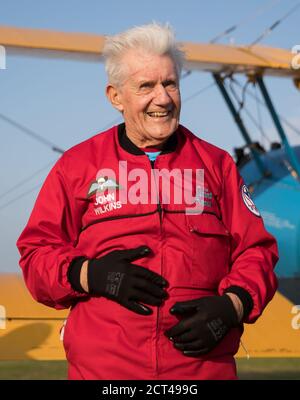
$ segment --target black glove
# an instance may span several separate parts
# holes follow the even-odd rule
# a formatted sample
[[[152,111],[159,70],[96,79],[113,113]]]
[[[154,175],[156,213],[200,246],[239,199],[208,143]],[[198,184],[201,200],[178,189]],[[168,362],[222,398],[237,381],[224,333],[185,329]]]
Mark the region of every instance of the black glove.
[[[170,309],[170,313],[183,317],[180,322],[164,333],[173,341],[174,347],[182,351],[185,356],[196,357],[205,354],[212,350],[231,328],[238,325],[238,318],[237,313],[231,300],[227,295],[221,296],[211,296],[189,301],[182,302],[178,302]]]
[[[146,246],[141,246],[137,248],[125,250],[115,250],[98,259],[90,259],[88,265],[88,285],[90,294],[102,296],[117,302],[130,310],[142,315],[150,315],[153,311],[141,303],[143,303],[155,306],[160,306],[167,295],[163,287],[167,286],[167,281],[161,276],[143,267],[130,263],[151,253],[151,249]],[[78,274],[74,280],[74,272],[72,280],[72,269],[68,275],[70,283],[77,281],[72,287],[78,287]],[[81,258],[79,263],[83,264],[83,258]]]

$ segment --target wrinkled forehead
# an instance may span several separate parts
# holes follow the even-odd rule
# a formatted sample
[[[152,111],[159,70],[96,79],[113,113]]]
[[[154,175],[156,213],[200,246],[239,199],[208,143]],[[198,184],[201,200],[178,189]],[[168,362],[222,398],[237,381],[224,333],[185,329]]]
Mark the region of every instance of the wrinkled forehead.
[[[178,74],[175,62],[170,55],[166,54],[162,55],[151,54],[141,50],[130,50],[124,54],[121,60],[123,72],[123,76],[126,81],[131,80],[138,81],[143,80],[168,79],[178,79]]]

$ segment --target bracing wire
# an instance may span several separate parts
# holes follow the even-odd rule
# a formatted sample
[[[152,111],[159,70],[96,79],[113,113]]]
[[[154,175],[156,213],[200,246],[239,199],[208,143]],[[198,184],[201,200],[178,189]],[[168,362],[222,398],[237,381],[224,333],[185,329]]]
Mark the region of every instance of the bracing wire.
[[[273,31],[274,31],[276,27],[278,27],[280,23],[281,23],[295,12],[300,6],[300,2],[299,2],[286,13],[280,18],[273,23],[270,27],[266,28],[262,34],[249,45],[249,47],[251,47],[255,45],[265,38],[267,36]]]
[[[271,141],[265,133],[263,129],[261,124],[256,121],[256,120],[247,108],[245,102],[246,104],[246,99],[247,89],[250,82],[249,80],[242,86],[241,84],[240,86],[242,89],[242,99],[240,100],[233,86],[235,84],[237,84],[237,80],[232,77],[230,77],[230,82],[229,87],[234,97],[239,105],[238,115],[239,114],[240,116],[241,111],[244,111],[248,116],[264,138],[270,143],[271,143]]]
[[[0,195],[0,199],[1,199],[17,189],[18,189],[38,175],[43,171],[47,169],[52,165],[53,165],[54,161],[47,163],[46,165],[30,175],[30,176],[17,183],[12,187],[1,194]]]
[[[251,15],[244,18],[237,23],[229,27],[222,32],[217,35],[212,39],[211,38],[210,43],[215,43],[219,40],[227,36],[242,26],[244,26],[251,22],[261,15],[273,8],[274,8],[277,3],[281,1],[282,0],[273,0],[266,3],[269,5],[260,7],[254,11]]]
[[[269,138],[265,133],[260,125],[250,112],[245,106],[243,110],[246,113],[253,123],[257,128],[260,132],[262,137],[264,137],[269,143],[269,145],[272,141]]]
[[[235,99],[239,106],[237,113],[240,114],[241,111],[244,107],[246,98],[245,99],[247,87],[249,83],[249,81],[248,80],[242,88],[242,98],[240,99],[237,94],[233,86],[234,82],[235,84],[235,80],[231,75],[230,78],[229,87]]]
[[[260,130],[261,134],[261,140],[263,144],[263,139],[265,138],[264,134],[264,130],[263,126],[261,110],[260,105],[258,101],[255,102],[256,104],[257,122],[259,127],[258,129]],[[254,85],[254,86],[256,97],[258,97],[257,94],[257,85]]]
[[[298,129],[284,117],[278,113],[279,118],[281,122],[282,122],[297,134],[300,135],[300,130]],[[247,93],[250,97],[254,99],[261,105],[267,109],[267,107],[265,103],[258,97],[250,91],[247,91]],[[236,84],[241,88],[242,88],[242,86],[239,81],[235,81]]]
[[[183,99],[182,103],[185,103],[193,99],[209,89],[216,85],[215,82],[213,82],[208,85],[197,91],[184,99]]]
[[[23,133],[31,137],[37,141],[43,144],[52,150],[61,154],[65,151],[61,149],[61,148],[52,142],[38,134],[30,129],[19,123],[13,119],[8,117],[1,113],[0,114],[0,119],[1,119],[9,124],[13,126]]]
[[[0,210],[1,210],[9,206],[20,199],[36,190],[40,188],[42,184],[42,182],[41,182],[37,185],[36,185],[32,188],[24,192],[17,197],[5,203],[0,206]]]
[[[243,26],[254,20],[261,15],[273,8],[274,8],[277,3],[281,1],[282,0],[273,0],[267,2],[268,6],[259,7],[257,12],[257,9],[255,9],[254,13],[244,18],[237,23],[229,27],[217,35],[208,42],[212,44],[214,44],[215,43],[222,38],[229,35],[229,34]],[[181,79],[182,80],[188,77],[194,71],[188,70],[187,70],[182,74]]]

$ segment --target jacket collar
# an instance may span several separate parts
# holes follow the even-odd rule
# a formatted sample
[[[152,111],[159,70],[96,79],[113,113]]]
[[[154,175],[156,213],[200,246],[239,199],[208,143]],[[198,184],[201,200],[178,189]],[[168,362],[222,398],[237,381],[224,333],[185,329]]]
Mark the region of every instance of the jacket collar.
[[[118,138],[120,146],[126,151],[132,154],[137,155],[145,155],[145,153],[130,140],[126,134],[125,123],[121,123],[123,124],[118,125]],[[174,132],[168,139],[165,143],[160,154],[165,154],[170,153],[176,150],[178,140],[177,137],[177,132]]]

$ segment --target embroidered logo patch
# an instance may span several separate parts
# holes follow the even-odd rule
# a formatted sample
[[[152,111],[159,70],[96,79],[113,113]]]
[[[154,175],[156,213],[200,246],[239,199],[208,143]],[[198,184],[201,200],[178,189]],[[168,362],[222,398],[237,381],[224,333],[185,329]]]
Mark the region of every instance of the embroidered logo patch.
[[[212,192],[210,192],[208,188],[204,187],[204,189],[200,187],[197,187],[196,194],[196,200],[195,198],[196,203],[200,204],[207,207],[212,207]]]
[[[122,204],[120,200],[117,200],[117,195],[114,189],[122,189],[121,185],[118,184],[115,179],[110,178],[107,176],[99,175],[101,176],[97,176],[96,181],[93,181],[90,186],[87,194],[87,198],[89,198],[95,194],[96,196],[94,202],[94,211],[96,215],[104,214],[105,213],[121,208]]]
[[[259,217],[261,216],[261,215],[251,198],[249,191],[246,185],[243,185],[241,189],[242,197],[244,203],[249,210],[250,211],[255,215]]]
[[[92,182],[92,183],[88,191],[87,197],[89,197],[96,193],[97,192],[103,192],[107,189],[111,189],[120,188],[120,185],[116,183],[117,182],[110,178],[109,178],[106,176],[102,177],[98,177],[97,181]]]

